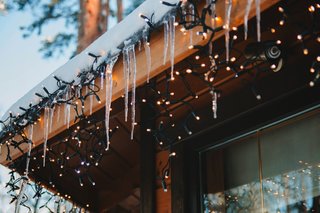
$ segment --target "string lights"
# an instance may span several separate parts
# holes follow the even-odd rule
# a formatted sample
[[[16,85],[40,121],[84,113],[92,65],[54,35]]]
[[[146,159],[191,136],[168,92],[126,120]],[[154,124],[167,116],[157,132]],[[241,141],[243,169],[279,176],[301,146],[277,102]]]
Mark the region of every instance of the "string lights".
[[[257,34],[259,42],[250,42],[244,50],[235,47],[238,37],[238,29],[230,27],[231,5],[232,1],[226,1],[226,14],[225,25],[218,26],[216,12],[216,1],[208,1],[206,6],[202,10],[198,10],[198,6],[193,0],[173,4],[165,1],[161,1],[162,5],[174,8],[163,20],[164,30],[164,65],[168,56],[170,63],[170,69],[149,82],[149,76],[151,68],[150,39],[151,34],[160,24],[153,22],[153,15],[149,18],[143,14],[138,15],[146,22],[146,27],[139,34],[139,39],[124,41],[122,49],[124,68],[124,100],[125,122],[129,114],[129,106],[131,106],[131,139],[133,139],[135,126],[139,124],[135,119],[136,101],[146,103],[156,111],[156,115],[149,119],[157,122],[156,128],[147,128],[146,131],[153,135],[159,146],[163,148],[171,147],[174,143],[193,134],[191,123],[202,121],[191,102],[199,98],[201,94],[197,94],[192,85],[194,79],[205,87],[206,92],[210,93],[213,118],[217,118],[219,97],[221,93],[215,81],[220,72],[230,72],[233,79],[245,73],[254,72],[252,87],[252,92],[257,100],[263,99],[256,85],[256,75],[269,69],[277,73],[283,66],[282,40],[268,41],[260,41],[260,28]],[[93,60],[90,67],[79,72],[78,79],[68,82],[57,76],[53,76],[58,87],[57,91],[50,91],[44,86],[44,94],[35,93],[42,100],[37,104],[30,103],[28,108],[19,108],[25,113],[17,115],[10,113],[8,118],[0,122],[2,126],[0,137],[2,149],[6,149],[7,153],[6,160],[12,161],[10,149],[18,149],[24,156],[21,161],[30,160],[32,167],[27,163],[26,175],[20,178],[15,178],[12,171],[10,180],[7,185],[12,193],[20,189],[21,181],[28,182],[28,174],[40,169],[44,166],[51,168],[52,164],[58,167],[60,178],[69,173],[77,177],[80,187],[85,186],[87,182],[93,187],[97,184],[89,172],[90,167],[98,167],[107,150],[112,151],[109,146],[112,136],[119,127],[109,128],[109,123],[112,98],[112,78],[113,66],[119,57],[108,55],[107,59],[98,64],[102,56],[91,53],[87,53]],[[136,76],[137,72],[135,50],[138,41],[142,40],[145,48],[148,73],[147,84],[143,87],[149,90],[155,101],[148,101],[149,97],[140,97],[136,92]],[[176,26],[181,26],[182,33],[189,33],[190,38],[188,44],[188,49],[198,49],[198,54],[192,59],[187,59],[183,62],[189,66],[178,69],[174,68]],[[26,127],[32,127],[38,123],[41,118],[44,123],[44,152],[39,154],[39,150],[29,150],[27,154],[20,148],[26,144],[31,148],[33,131],[29,129],[26,135]],[[53,118],[56,111],[60,112],[61,107],[64,111],[64,121],[67,126],[69,136],[54,142],[49,142],[49,134],[52,129]],[[311,29],[303,31],[296,36],[298,45],[302,45],[303,55],[310,55],[310,51],[305,46],[305,40],[313,38],[320,43],[320,37],[317,24],[313,24]],[[91,117],[93,101],[101,102],[99,95],[101,88],[106,90],[106,95],[105,117],[101,120],[97,120]],[[310,73],[314,76],[308,85],[313,86],[320,82],[320,56],[317,56],[310,67]],[[213,46],[215,33],[223,30],[226,34],[226,48],[215,49]],[[170,158],[176,156],[173,151],[169,156],[168,162],[161,174],[162,187],[166,192],[167,186],[166,180],[170,174]],[[308,8],[314,23],[318,23],[318,14],[320,7],[318,3],[312,3]],[[278,24],[281,28],[290,20],[285,7],[279,7],[280,19]],[[196,27],[202,30],[195,33],[207,42],[203,46],[193,44],[193,31]],[[185,107],[186,115],[178,122],[174,113],[175,107]],[[172,88],[178,81],[186,94],[180,96]],[[19,200],[18,205],[25,205],[21,195],[12,195],[14,200]],[[67,163],[72,159],[76,159],[79,164],[75,167]],[[43,165],[33,165],[42,154]],[[273,34],[278,31],[278,26],[272,26],[269,31]],[[87,144],[91,144],[84,153],[80,152]],[[208,16],[214,19],[209,24],[205,21]],[[204,63],[202,59],[204,54],[210,63]],[[22,168],[14,163],[12,169]],[[41,189],[37,189],[37,196],[41,196]],[[85,110],[86,104],[89,100],[89,110]],[[176,130],[174,135],[170,135],[172,128]],[[131,90],[131,101],[128,95]],[[255,8],[258,13],[261,8]],[[74,119],[70,116],[75,113]],[[248,5],[253,1],[248,0]],[[246,32],[246,38],[250,35]],[[48,208],[45,204],[42,208]],[[42,119],[41,114],[45,115]]]

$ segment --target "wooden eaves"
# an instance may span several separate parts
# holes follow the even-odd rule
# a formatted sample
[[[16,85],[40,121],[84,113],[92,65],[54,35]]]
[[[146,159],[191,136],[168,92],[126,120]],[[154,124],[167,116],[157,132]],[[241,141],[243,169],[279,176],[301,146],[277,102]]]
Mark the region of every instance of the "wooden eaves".
[[[152,78],[160,73],[170,67],[170,63],[169,58],[164,66],[163,63],[163,47],[164,43],[163,38],[163,33],[153,33],[151,36],[151,56],[152,60],[150,76]],[[189,38],[188,34],[186,35],[180,32],[180,27],[176,27],[175,50],[175,64],[197,51],[196,50],[188,48]],[[116,100],[124,94],[123,71],[123,64],[121,58],[116,64],[113,70],[114,72],[113,76],[114,80],[113,96],[112,100]],[[233,3],[232,12],[231,27],[237,27],[243,24],[243,19],[247,2],[242,0],[234,0]],[[144,51],[136,52],[137,66],[137,87],[145,83],[147,76],[146,57]],[[43,117],[42,115],[40,120],[34,127],[33,143],[35,147],[44,143]],[[62,118],[59,121],[53,122],[51,133],[49,135],[49,139],[61,133],[67,129],[67,126]],[[93,112],[96,112],[104,107],[105,99],[105,89],[101,89],[98,94],[101,100],[101,104],[94,100],[93,107]],[[218,1],[216,7],[218,17],[220,17],[218,24],[223,25],[224,10],[224,1]],[[261,0],[261,11],[263,11],[270,7],[280,0]],[[207,41],[201,36],[194,35],[194,40],[193,38],[194,45],[204,45]],[[3,149],[2,153],[0,156],[0,163],[8,166],[11,162],[6,161],[7,149]],[[13,161],[23,154],[17,149],[15,149],[10,152]],[[255,5],[253,4],[251,9],[249,18],[255,17]],[[224,35],[223,30],[215,34],[215,40]],[[64,111],[63,107],[60,107],[60,116],[64,118]],[[25,153],[27,149],[27,145],[26,145],[20,147]],[[75,113],[71,109],[71,118],[75,118]],[[85,113],[88,113],[89,107],[85,108]],[[192,33],[196,33],[199,30],[195,29]],[[89,106],[88,100],[85,105]],[[72,120],[70,124],[74,124]]]

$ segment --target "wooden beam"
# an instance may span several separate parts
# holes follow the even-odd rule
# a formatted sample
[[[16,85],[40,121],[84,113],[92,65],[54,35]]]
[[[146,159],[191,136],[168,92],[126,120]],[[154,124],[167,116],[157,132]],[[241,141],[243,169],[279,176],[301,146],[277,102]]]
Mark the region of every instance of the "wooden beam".
[[[154,77],[171,66],[169,60],[163,65],[163,33],[153,33],[151,41],[151,54],[152,60],[150,78]],[[180,32],[180,27],[176,27],[175,58],[175,63],[179,62],[194,53],[196,50],[188,50],[189,36]],[[123,71],[123,66],[121,58],[116,64],[113,71],[114,72],[113,76],[115,81],[113,91],[113,100],[118,99],[124,92]],[[247,1],[233,0],[231,27],[232,26],[238,26],[243,24],[243,18]],[[144,51],[137,52],[136,55],[138,72],[137,73],[137,85],[139,86],[145,83],[147,76],[146,57]],[[57,107],[55,111],[56,116],[59,110],[60,116],[60,120],[55,120],[53,123],[52,130],[49,135],[49,139],[67,129],[67,126],[64,122],[64,106],[60,107]],[[44,141],[44,132],[43,115],[42,120],[38,122],[38,124],[34,126],[33,142],[35,146],[41,145]],[[105,91],[103,88],[98,94],[101,99],[101,104],[94,100],[93,109],[94,112],[103,108],[105,101]],[[280,0],[261,0],[261,11],[262,11],[270,7]],[[224,1],[217,1],[217,16],[224,17]],[[194,45],[204,45],[207,41],[202,39],[202,36],[193,35],[193,39]],[[0,158],[0,163],[6,165],[11,163],[6,161],[6,151],[4,148]],[[11,150],[11,156],[13,160],[21,156],[21,151],[14,149],[16,150]],[[85,104],[86,107],[84,111],[88,114],[89,110],[89,99]],[[225,34],[222,32],[218,32],[214,39],[218,39]],[[253,5],[250,13],[250,17],[254,17],[255,13],[254,5]],[[75,113],[71,109],[71,118],[75,117]],[[21,147],[25,152],[27,149],[27,145]],[[193,29],[194,33],[202,29]],[[222,21],[218,24],[222,25]],[[73,119],[71,123],[73,124]]]

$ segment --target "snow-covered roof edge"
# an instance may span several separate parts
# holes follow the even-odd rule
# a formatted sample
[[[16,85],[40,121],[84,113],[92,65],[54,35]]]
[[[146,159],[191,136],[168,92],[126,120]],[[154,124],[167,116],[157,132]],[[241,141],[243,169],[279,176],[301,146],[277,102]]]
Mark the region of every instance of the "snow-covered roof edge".
[[[50,92],[56,91],[58,88],[56,81],[52,76],[56,76],[66,81],[70,82],[74,79],[77,83],[77,76],[80,71],[91,65],[94,59],[86,54],[89,52],[98,55],[105,56],[105,57],[99,57],[98,64],[106,59],[107,54],[112,55],[120,54],[121,50],[118,47],[123,45],[126,40],[132,39],[132,36],[143,30],[146,25],[145,21],[138,14],[143,14],[148,17],[153,16],[153,22],[156,23],[160,22],[173,8],[164,5],[158,0],[147,0],[137,8],[135,10],[119,23],[102,35],[84,50],[65,64],[56,70],[13,104],[1,118],[0,120],[5,120],[9,115],[11,111],[14,114],[23,114],[24,112],[18,107],[28,108],[30,103],[34,105],[39,103],[40,99],[35,93],[45,95],[43,88],[44,85]],[[165,0],[170,3],[176,3],[180,0]]]

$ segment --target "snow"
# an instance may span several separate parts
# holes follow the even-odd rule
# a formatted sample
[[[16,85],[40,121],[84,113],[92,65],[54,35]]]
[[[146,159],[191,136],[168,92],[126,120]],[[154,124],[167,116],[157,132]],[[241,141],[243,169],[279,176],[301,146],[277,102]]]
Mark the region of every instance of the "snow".
[[[142,4],[123,20],[118,24],[101,36],[83,51],[64,65],[59,68],[49,76],[32,89],[24,96],[11,106],[7,112],[2,116],[1,120],[5,120],[9,116],[9,112],[16,114],[23,114],[23,111],[18,108],[21,107],[28,108],[29,103],[35,104],[39,103],[40,98],[34,95],[37,93],[44,95],[43,86],[47,88],[49,92],[53,92],[58,89],[56,82],[52,75],[54,75],[66,81],[70,81],[75,80],[76,84],[78,81],[77,74],[83,69],[88,67],[92,63],[94,59],[86,54],[90,52],[94,54],[104,56],[99,58],[98,63],[100,63],[106,59],[107,55],[118,55],[121,51],[120,46],[123,46],[124,41],[131,39],[132,40],[138,39],[134,37],[145,28],[146,22],[138,15],[142,13],[149,18],[154,12],[153,21],[155,23],[159,23],[167,13],[171,11],[173,8],[161,4],[159,0],[147,0]],[[167,2],[174,3],[180,2],[178,0],[166,0]]]

